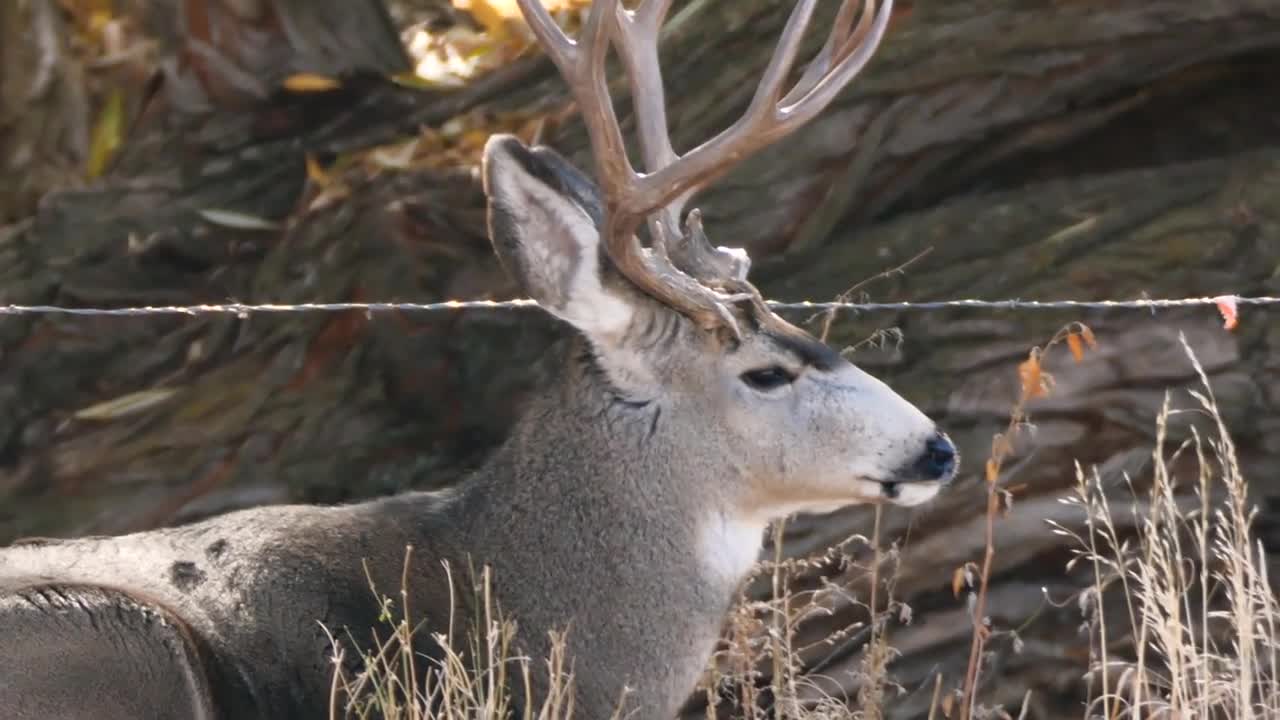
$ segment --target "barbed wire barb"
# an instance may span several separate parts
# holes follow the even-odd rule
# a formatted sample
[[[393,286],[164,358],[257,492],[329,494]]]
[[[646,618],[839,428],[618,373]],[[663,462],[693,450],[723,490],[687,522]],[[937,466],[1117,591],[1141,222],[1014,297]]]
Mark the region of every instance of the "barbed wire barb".
[[[536,301],[529,299],[506,300],[451,300],[427,303],[399,302],[349,302],[285,304],[277,303],[236,303],[117,307],[113,308],[10,304],[0,305],[0,316],[63,315],[86,316],[224,315],[283,314],[360,311],[369,313],[392,312],[433,312],[484,309],[516,309],[537,307]],[[766,301],[773,310],[800,310],[813,311],[840,310],[859,312],[926,311],[953,309],[1025,310],[1121,310],[1130,309],[1151,310],[1203,306],[1218,306],[1227,301],[1238,305],[1263,306],[1280,305],[1280,297],[1223,295],[1211,297],[1149,298],[1121,300],[1088,300],[956,299],[914,302],[782,301]]]

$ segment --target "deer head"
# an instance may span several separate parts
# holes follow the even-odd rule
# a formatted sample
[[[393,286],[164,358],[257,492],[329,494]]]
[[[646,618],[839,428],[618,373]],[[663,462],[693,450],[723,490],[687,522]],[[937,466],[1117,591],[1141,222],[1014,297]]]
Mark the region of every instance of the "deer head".
[[[886,501],[910,506],[930,499],[954,477],[958,458],[952,444],[921,411],[815,338],[774,314],[747,279],[749,262],[745,251],[712,247],[694,210],[681,220],[687,199],[746,157],[791,132],[816,115],[867,62],[885,30],[891,7],[887,1],[877,13],[869,0],[855,25],[856,3],[844,2],[823,48],[791,88],[785,88],[816,0],[799,1],[745,114],[729,128],[681,156],[674,151],[667,132],[656,37],[671,0],[649,0],[628,11],[615,0],[597,0],[576,43],[563,34],[537,0],[519,0],[531,28],[567,82],[585,121],[595,159],[594,181],[547,147],[528,148],[511,136],[494,137],[486,146],[483,169],[491,235],[498,255],[529,296],[580,332],[589,351],[578,382],[645,420],[619,424],[619,444],[661,449],[664,463],[700,480],[704,501],[749,528],[790,512],[827,510],[847,504]],[[635,170],[627,154],[605,78],[605,57],[611,45],[621,55],[630,83],[645,172]],[[650,244],[643,246],[636,233],[646,221]]]

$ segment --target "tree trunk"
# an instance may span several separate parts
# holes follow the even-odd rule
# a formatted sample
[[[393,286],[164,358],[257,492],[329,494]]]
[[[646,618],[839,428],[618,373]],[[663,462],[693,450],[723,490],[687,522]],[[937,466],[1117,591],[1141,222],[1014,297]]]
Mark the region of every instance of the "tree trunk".
[[[1280,94],[1269,91],[1280,64],[1280,2],[1189,3],[1184,0],[1122,0],[1108,4],[967,0],[899,5],[887,40],[865,75],[809,128],[744,165],[700,200],[714,240],[751,249],[758,284],[769,298],[822,300],[930,248],[906,273],[868,286],[878,301],[988,297],[1097,299],[1280,292]],[[328,161],[461,116],[566,114],[564,90],[546,63],[529,56],[462,90],[416,90],[386,80],[409,62],[377,1],[190,2],[147,5],[166,55],[165,74],[138,103],[135,125],[106,178],[86,188],[48,194],[33,220],[0,232],[0,302],[100,306],[215,302],[412,301],[512,296],[484,237],[482,195],[472,172],[445,169],[369,170],[359,162],[322,189],[307,178],[306,155]],[[335,501],[453,482],[499,441],[521,409],[521,397],[554,369],[559,328],[535,310],[470,312],[97,318],[28,315],[0,320],[0,543],[22,535],[118,532],[181,522],[248,505],[289,501]],[[832,343],[852,346],[880,327],[903,330],[901,344],[857,351],[856,358],[949,428],[967,459],[960,485],[924,511],[885,511],[884,538],[903,539],[895,593],[915,608],[913,624],[890,631],[903,655],[890,669],[910,694],[894,703],[894,716],[921,716],[939,670],[951,685],[962,676],[969,629],[964,607],[951,593],[952,570],[982,556],[982,466],[994,433],[1003,429],[1017,390],[1016,363],[1067,321],[1083,320],[1096,332],[1101,348],[1079,365],[1053,357],[1056,390],[1030,408],[1037,428],[1003,481],[1016,488],[1013,511],[999,522],[991,612],[997,628],[1022,627],[1023,653],[996,643],[1000,682],[986,690],[987,701],[1018,701],[1029,687],[1044,704],[1043,717],[1077,717],[1087,648],[1075,610],[1044,605],[1041,587],[1059,601],[1080,585],[1062,570],[1067,554],[1044,520],[1081,521],[1055,500],[1076,483],[1073,461],[1143,478],[1165,389],[1192,386],[1196,377],[1177,340],[1184,333],[1210,374],[1263,506],[1261,529],[1274,550],[1280,495],[1266,472],[1280,457],[1280,324],[1245,306],[1239,330],[1226,333],[1212,310],[1073,312],[950,311],[844,316],[833,326]],[[678,6],[664,45],[672,123],[678,148],[728,124],[742,110],[791,2],[687,0]],[[787,552],[807,555],[870,526],[870,510],[790,522]],[[812,653],[842,692],[855,692],[856,646]],[[283,78],[299,71],[341,78],[338,90],[301,94],[279,90]],[[572,120],[550,124],[546,137],[586,166],[581,126]],[[857,608],[844,607],[804,631],[813,637],[859,617]]]

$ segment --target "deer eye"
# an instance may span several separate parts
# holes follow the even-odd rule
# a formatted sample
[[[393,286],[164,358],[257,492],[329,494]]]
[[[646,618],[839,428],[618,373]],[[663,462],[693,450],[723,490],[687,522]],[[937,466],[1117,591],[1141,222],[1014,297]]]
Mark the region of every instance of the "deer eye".
[[[743,382],[754,389],[764,391],[773,390],[792,383],[796,378],[795,374],[779,366],[771,366],[764,368],[745,372],[740,376]]]

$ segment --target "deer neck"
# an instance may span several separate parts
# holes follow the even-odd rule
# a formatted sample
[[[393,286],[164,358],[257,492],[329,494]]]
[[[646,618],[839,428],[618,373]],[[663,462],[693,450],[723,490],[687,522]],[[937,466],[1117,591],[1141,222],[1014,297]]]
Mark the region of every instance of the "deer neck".
[[[722,494],[731,483],[720,482],[731,468],[713,468],[670,455],[671,441],[660,399],[644,404],[619,400],[606,389],[591,384],[604,382],[590,373],[535,400],[507,442],[468,483],[469,501],[485,508],[477,514],[490,529],[498,522],[508,543],[565,543],[561,551],[589,550],[596,558],[585,572],[640,573],[636,580],[645,584],[673,583],[696,589],[699,602],[714,602],[718,614],[725,610],[759,554],[765,522],[730,513],[731,499]],[[601,557],[614,559],[609,568],[601,568]],[[556,537],[546,537],[549,518]]]

